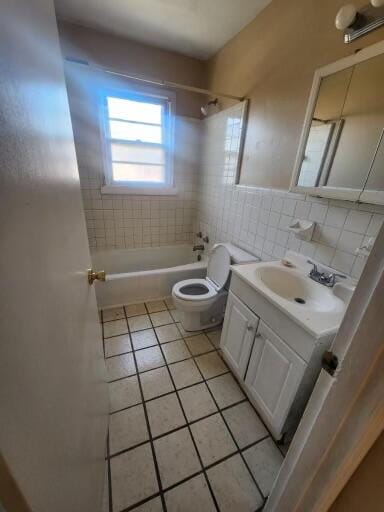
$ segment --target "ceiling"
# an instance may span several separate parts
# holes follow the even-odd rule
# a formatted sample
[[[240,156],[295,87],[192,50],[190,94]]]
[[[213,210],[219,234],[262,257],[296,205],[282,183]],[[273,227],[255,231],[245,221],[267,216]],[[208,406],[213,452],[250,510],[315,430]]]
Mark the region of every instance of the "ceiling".
[[[205,59],[210,58],[272,1],[270,0],[89,0],[55,0],[58,17],[65,20],[106,31],[138,41],[198,58]]]

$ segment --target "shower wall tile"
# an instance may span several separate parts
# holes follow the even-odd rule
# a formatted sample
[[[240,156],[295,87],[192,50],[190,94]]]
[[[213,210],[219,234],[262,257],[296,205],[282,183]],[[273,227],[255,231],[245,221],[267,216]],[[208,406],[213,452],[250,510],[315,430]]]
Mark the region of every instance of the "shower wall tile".
[[[176,196],[155,196],[105,195],[100,192],[103,182],[103,170],[98,160],[83,158],[89,148],[86,141],[78,136],[80,128],[76,129],[76,119],[73,120],[82,194],[85,211],[90,248],[133,248],[192,243],[192,230],[195,218],[198,177],[198,162],[200,151],[201,129],[201,121],[191,118],[177,117],[175,131],[174,176],[175,187],[179,190]]]
[[[200,172],[199,177],[195,231],[201,231],[209,236],[211,246],[218,241],[230,241],[259,256],[265,261],[282,258],[289,248],[359,279],[367,258],[356,255],[356,249],[370,237],[376,237],[384,219],[384,207],[336,200],[329,200],[281,190],[241,186],[236,184],[237,166],[239,157],[240,137],[239,129],[243,106],[239,104],[203,121],[204,126]],[[286,229],[294,218],[313,220],[316,224],[313,240],[309,242],[300,241]]]

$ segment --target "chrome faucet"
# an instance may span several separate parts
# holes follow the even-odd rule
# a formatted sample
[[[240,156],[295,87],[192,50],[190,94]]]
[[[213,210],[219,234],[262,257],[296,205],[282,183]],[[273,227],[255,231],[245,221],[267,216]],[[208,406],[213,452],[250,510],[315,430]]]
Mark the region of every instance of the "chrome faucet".
[[[198,251],[203,251],[205,248],[203,244],[199,245],[197,245],[193,246],[193,252]]]
[[[336,283],[336,278],[346,278],[346,276],[342,274],[334,273],[320,272],[316,264],[309,260],[306,261],[313,266],[309,274],[309,277],[316,282],[325,286],[329,287],[333,287]]]

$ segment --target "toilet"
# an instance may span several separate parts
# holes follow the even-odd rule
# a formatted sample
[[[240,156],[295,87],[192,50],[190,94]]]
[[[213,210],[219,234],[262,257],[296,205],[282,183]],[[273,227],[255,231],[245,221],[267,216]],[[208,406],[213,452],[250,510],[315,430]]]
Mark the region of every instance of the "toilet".
[[[224,317],[227,295],[227,291],[225,287],[229,277],[231,264],[247,263],[258,260],[257,257],[230,243],[218,243],[213,248],[208,262],[206,278],[200,279],[189,279],[178,282],[173,286],[172,295],[175,306],[180,313],[180,319],[182,327],[187,331],[196,331],[212,327],[221,323]]]

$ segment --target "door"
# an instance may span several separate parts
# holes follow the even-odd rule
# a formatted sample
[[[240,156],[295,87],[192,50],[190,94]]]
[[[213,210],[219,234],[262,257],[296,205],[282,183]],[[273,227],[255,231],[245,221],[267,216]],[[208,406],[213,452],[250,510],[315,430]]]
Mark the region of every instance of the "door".
[[[229,292],[221,340],[220,345],[233,370],[240,378],[244,378],[245,373],[249,359],[253,341],[259,320],[257,316],[242,303],[233,293]]]
[[[306,363],[279,338],[264,322],[260,321],[247,372],[245,381],[248,389],[255,402],[260,413],[277,439],[281,437],[282,429],[306,367]]]
[[[54,9],[53,0],[3,0],[1,4],[0,31],[0,214],[1,323],[0,332],[0,448],[5,462],[31,510],[38,512],[95,512],[101,509],[108,402],[105,368],[94,289],[88,285],[85,270],[91,265],[71,126]]]

